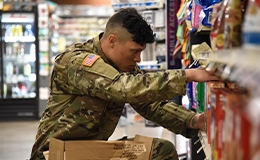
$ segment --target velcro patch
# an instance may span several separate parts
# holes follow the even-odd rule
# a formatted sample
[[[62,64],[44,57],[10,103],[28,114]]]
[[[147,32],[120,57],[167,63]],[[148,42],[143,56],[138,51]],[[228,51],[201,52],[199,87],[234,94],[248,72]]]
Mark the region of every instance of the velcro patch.
[[[85,59],[82,64],[88,66],[92,66],[95,61],[99,58],[100,58],[100,56],[93,54],[89,54]]]

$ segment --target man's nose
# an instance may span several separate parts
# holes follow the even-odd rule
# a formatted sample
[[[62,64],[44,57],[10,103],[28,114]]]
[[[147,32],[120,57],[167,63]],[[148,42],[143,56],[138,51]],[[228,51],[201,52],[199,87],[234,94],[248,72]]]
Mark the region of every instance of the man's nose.
[[[138,55],[137,53],[133,60],[136,62],[140,62],[141,60],[140,54],[142,53],[139,53]]]

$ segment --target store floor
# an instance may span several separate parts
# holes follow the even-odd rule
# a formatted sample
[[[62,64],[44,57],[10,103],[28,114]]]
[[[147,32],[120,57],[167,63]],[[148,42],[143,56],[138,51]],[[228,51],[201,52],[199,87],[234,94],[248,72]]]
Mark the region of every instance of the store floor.
[[[0,122],[0,160],[25,160],[29,158],[32,146],[33,145],[35,136],[39,122],[38,120],[34,121],[24,121]],[[173,134],[167,130],[160,127],[145,127],[145,123],[136,123],[132,125],[120,125],[120,123],[113,134],[109,140],[114,140],[122,137],[126,135],[129,137],[134,137],[135,134],[139,134],[147,136],[154,137],[163,138],[172,141],[175,145],[179,154],[182,154],[186,152],[186,141],[188,140],[179,135],[175,138]],[[125,120],[120,120],[123,121]]]

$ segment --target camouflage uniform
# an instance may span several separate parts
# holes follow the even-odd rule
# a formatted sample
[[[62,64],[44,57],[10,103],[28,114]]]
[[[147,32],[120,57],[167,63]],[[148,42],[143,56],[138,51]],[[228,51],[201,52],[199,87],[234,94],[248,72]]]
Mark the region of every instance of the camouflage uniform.
[[[187,78],[183,70],[170,70],[163,72],[141,74],[138,65],[129,72],[120,72],[115,65],[108,61],[101,48],[99,40],[103,34],[102,32],[100,35],[83,43],[77,43],[56,57],[53,70],[50,78],[50,96],[45,110],[42,115],[38,129],[35,143],[32,149],[31,159],[44,159],[42,152],[49,149],[49,138],[53,137],[64,140],[108,140],[114,131],[121,115],[125,103],[130,103],[133,108],[141,115],[147,119],[157,123],[175,133],[184,135],[186,137],[191,137],[197,134],[198,130],[188,129],[187,127],[190,120],[196,113],[188,110],[184,107],[175,104],[171,102],[164,102],[173,98],[177,95],[184,95],[186,91],[186,84]],[[82,65],[85,61],[86,57],[93,54],[100,56],[91,66]]]

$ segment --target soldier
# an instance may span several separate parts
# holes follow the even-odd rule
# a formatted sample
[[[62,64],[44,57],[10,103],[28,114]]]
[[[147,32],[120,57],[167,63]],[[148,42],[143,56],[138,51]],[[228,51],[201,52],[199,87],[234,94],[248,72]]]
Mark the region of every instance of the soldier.
[[[31,160],[45,159],[42,152],[49,149],[49,138],[53,137],[58,139],[67,140],[108,140],[114,131],[121,115],[125,103],[129,103],[137,112],[145,118],[154,122],[177,134],[181,134],[186,137],[190,138],[197,134],[199,129],[204,130],[204,115],[195,113],[185,108],[166,100],[171,100],[177,95],[185,95],[186,91],[186,84],[192,81],[200,82],[219,79],[203,69],[177,70],[167,70],[163,72],[149,73],[141,74],[140,69],[137,64],[140,60],[140,54],[145,48],[147,43],[154,43],[154,36],[150,27],[134,8],[128,8],[121,10],[113,15],[107,23],[105,32],[100,34],[96,37],[83,43],[77,43],[56,57],[55,62],[50,79],[50,94],[46,109],[43,113],[38,130],[35,143],[32,149]],[[167,159],[168,160],[177,160],[178,156],[175,148],[171,142],[164,140],[155,138],[153,141],[153,149],[152,159],[157,160]]]

